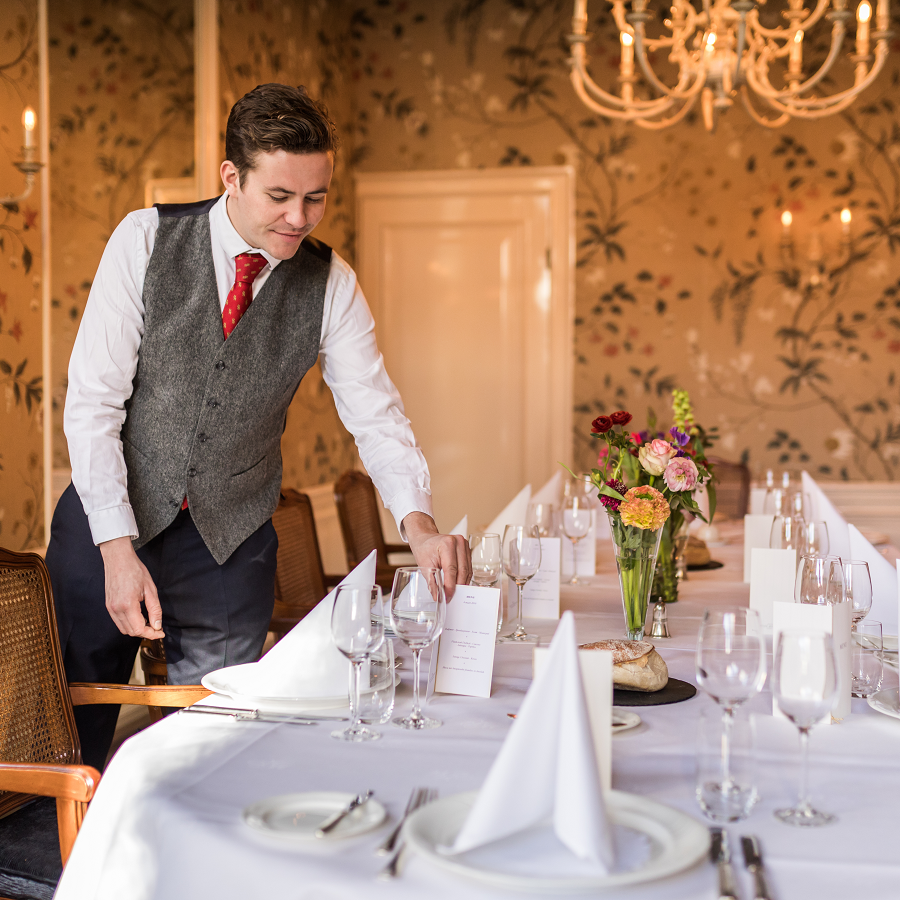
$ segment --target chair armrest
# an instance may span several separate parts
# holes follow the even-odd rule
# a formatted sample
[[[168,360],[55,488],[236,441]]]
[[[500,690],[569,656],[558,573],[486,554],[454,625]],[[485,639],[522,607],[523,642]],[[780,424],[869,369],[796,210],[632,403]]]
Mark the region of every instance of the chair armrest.
[[[385,547],[386,553],[412,553],[412,552],[408,543],[386,543]]]
[[[100,779],[100,774],[93,766],[40,763],[0,762],[0,790],[51,797],[78,802],[87,803],[92,798]]]
[[[92,683],[70,683],[69,688],[73,706],[96,704],[121,704],[147,706],[180,707],[188,706],[209,696],[212,692],[199,685],[173,685],[161,686],[127,685]]]

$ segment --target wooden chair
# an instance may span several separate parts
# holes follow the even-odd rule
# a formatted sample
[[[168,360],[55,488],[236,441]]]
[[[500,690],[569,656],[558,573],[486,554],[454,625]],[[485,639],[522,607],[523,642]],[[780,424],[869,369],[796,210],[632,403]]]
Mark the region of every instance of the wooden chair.
[[[324,598],[329,589],[338,584],[343,576],[325,574],[320,552],[311,501],[308,495],[288,488],[282,491],[281,498],[272,520],[279,539],[275,585],[275,603],[270,628],[279,638],[293,627]]]
[[[732,462],[711,456],[710,461],[714,467],[714,471],[717,481],[716,486],[717,502],[716,515],[725,518],[742,520],[749,510],[750,487],[751,477],[749,468],[745,464]]]
[[[176,707],[188,705],[210,695],[202,686],[149,687],[125,685],[66,683],[48,571],[40,555],[29,553],[16,553],[0,548],[0,789],[0,887],[0,895],[51,898],[100,777],[96,769],[81,764],[81,751],[73,714],[73,704],[121,703]],[[55,804],[37,798],[55,798]]]
[[[351,570],[369,555],[373,549],[377,551],[376,581],[385,591],[391,589],[396,568],[388,563],[388,553],[402,552],[410,553],[408,544],[386,544],[381,524],[374,485],[367,474],[351,469],[342,475],[335,484],[334,494],[345,545],[348,565]]]

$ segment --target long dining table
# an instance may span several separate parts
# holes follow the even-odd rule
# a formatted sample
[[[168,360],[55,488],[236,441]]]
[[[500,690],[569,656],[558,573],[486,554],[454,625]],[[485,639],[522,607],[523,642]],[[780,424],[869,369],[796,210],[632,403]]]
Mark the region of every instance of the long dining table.
[[[434,787],[442,797],[480,788],[531,682],[532,645],[499,644],[496,649],[492,694],[489,699],[437,694],[429,702],[428,713],[443,720],[442,728],[412,733],[385,724],[382,740],[356,745],[331,739],[332,722],[309,727],[236,721],[223,717],[177,713],[127,740],[110,763],[89,809],[56,895],[59,900],[173,900],[177,898],[348,900],[364,897],[494,900],[510,894],[438,869],[411,853],[399,878],[387,883],[375,877],[386,861],[372,852],[401,815],[413,787]],[[811,790],[814,803],[838,816],[835,825],[799,830],[778,822],[772,811],[796,800],[800,757],[797,731],[788,721],[771,716],[772,698],[767,688],[748,705],[756,726],[758,801],[749,818],[728,827],[742,897],[753,897],[751,878],[740,861],[739,836],[754,833],[760,840],[774,900],[845,900],[852,897],[900,898],[900,721],[877,713],[861,700],[852,700],[852,715],[840,724],[817,726],[811,737]],[[713,702],[701,693],[682,703],[637,708],[642,724],[612,737],[612,785],[616,789],[648,797],[704,820],[695,798],[696,732],[701,712],[716,714]],[[389,812],[389,822],[358,838],[311,844],[269,838],[248,828],[241,811],[263,798],[302,791],[337,791],[354,794],[370,788]],[[704,608],[748,604],[750,587],[742,582],[742,548],[739,529],[732,527],[730,543],[711,548],[722,569],[690,572],[668,614],[670,638],[654,641],[673,677],[695,683],[693,651]],[[601,549],[597,575],[576,586],[563,585],[561,607],[575,612],[579,642],[623,636],[624,622],[611,546]],[[711,900],[718,897],[716,869],[706,860],[660,881],[600,893],[605,897]],[[404,666],[395,709],[405,713],[411,702],[411,664]],[[555,620],[529,620],[526,625],[546,643],[553,636]],[[886,668],[886,678],[896,684],[896,671]]]

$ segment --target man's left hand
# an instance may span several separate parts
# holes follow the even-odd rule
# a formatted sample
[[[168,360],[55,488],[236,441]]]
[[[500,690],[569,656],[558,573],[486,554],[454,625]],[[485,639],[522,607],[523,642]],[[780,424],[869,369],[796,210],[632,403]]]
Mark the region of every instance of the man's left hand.
[[[444,586],[447,599],[451,598],[457,584],[467,584],[472,574],[471,556],[466,537],[459,535],[444,535],[440,534],[434,521],[430,516],[420,512],[413,512],[404,517],[403,526],[418,567],[439,567],[443,573]]]

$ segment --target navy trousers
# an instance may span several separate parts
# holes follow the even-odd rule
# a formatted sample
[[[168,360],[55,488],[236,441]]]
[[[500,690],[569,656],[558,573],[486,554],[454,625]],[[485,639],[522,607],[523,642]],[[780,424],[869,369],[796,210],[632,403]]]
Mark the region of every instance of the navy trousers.
[[[157,587],[161,607],[169,684],[198,684],[204,675],[221,667],[255,661],[261,653],[273,610],[277,536],[270,520],[244,541],[222,566],[216,563],[195,527],[189,510],[182,510],[167,529],[137,551]],[[86,514],[72,484],[61,497],[54,514],[46,559],[54,594],[58,628],[67,679],[71,682],[127,683],[141,639],[121,634],[106,609],[103,559],[98,547],[94,546]],[[119,706],[84,706],[74,708],[84,763],[103,769],[113,737]]]

